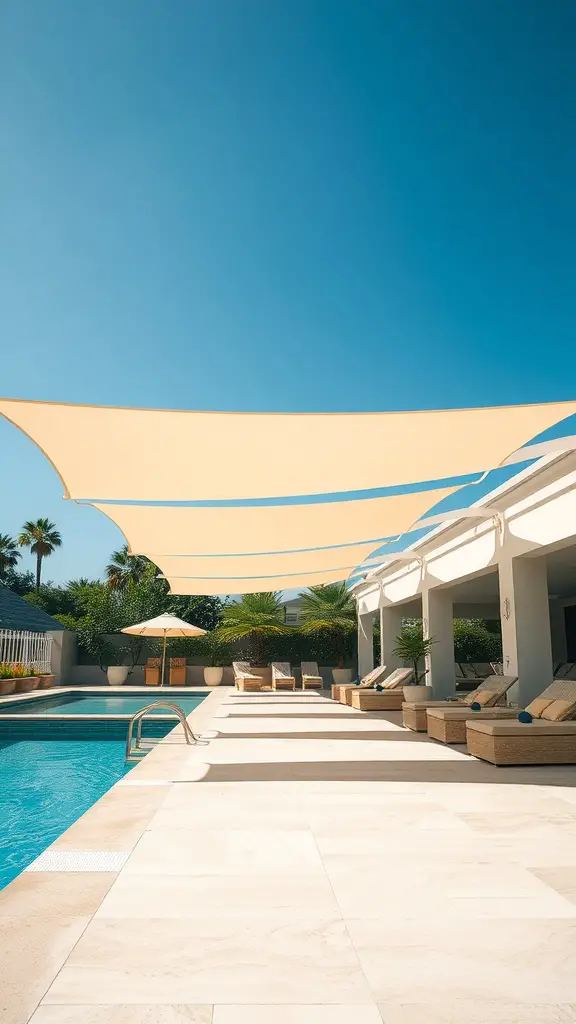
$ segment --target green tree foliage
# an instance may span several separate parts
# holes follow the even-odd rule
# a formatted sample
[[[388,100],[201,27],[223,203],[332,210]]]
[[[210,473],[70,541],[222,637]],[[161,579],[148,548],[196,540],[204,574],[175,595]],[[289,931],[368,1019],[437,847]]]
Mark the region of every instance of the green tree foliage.
[[[18,546],[15,540],[7,534],[0,534],[0,579],[3,579],[5,573],[9,570],[13,570],[21,556]]]
[[[152,563],[145,556],[129,554],[127,543],[119,549],[112,552],[110,563],[106,566],[105,573],[109,589],[121,591],[125,590],[130,582],[137,584],[144,578]]]
[[[326,648],[330,649],[339,667],[343,666],[357,628],[355,605],[344,583],[336,583],[313,587],[299,595],[302,603],[302,615],[303,623],[301,627],[302,634],[315,636]]]
[[[454,621],[454,651],[455,661],[460,663],[479,662],[484,663],[502,660],[502,645],[500,631],[490,631],[482,620],[474,620],[460,619]]]
[[[246,640],[248,645],[251,660],[256,664],[265,664],[266,648],[266,639],[270,637],[278,637],[292,633],[291,627],[286,626],[284,619],[284,611],[279,595],[271,592],[244,595],[239,602],[226,605],[223,610],[222,621],[217,631],[218,637],[225,642],[230,642]]]
[[[0,574],[0,583],[4,585],[18,595],[23,596],[29,593],[33,588],[35,584],[34,574],[28,571],[23,572],[19,572],[14,569],[7,569]]]
[[[55,549],[62,545],[62,538],[54,523],[46,518],[40,518],[35,521],[30,520],[25,522],[18,540],[19,546],[29,548],[32,554],[36,555],[36,590],[39,591],[41,583],[41,572],[43,559],[51,555]]]

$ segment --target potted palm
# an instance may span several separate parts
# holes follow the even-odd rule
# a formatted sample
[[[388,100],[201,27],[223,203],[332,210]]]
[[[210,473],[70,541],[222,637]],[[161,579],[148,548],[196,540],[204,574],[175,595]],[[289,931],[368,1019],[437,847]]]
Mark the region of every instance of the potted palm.
[[[394,655],[409,663],[413,666],[413,684],[404,687],[404,694],[407,701],[425,700],[432,697],[432,687],[424,684],[420,685],[420,680],[425,678],[427,671],[426,667],[422,673],[419,666],[429,653],[432,645],[437,642],[434,638],[424,638],[421,625],[404,626],[401,632],[396,638],[396,646],[393,651]]]
[[[223,666],[230,663],[230,656],[229,645],[213,633],[207,633],[203,639],[204,655],[206,662],[204,669],[204,681],[207,686],[216,686],[221,683],[223,675]]]
[[[293,632],[284,622],[284,611],[279,595],[271,592],[244,595],[241,600],[224,607],[221,624],[211,633],[215,639],[225,643],[247,640],[249,657],[252,665],[259,666],[265,665],[266,645],[270,637],[283,635]]]
[[[337,664],[332,670],[334,684],[345,684],[351,682],[351,669],[343,667],[351,637],[357,630],[355,606],[344,582],[312,587],[300,594],[302,622],[301,631],[306,634],[315,634],[328,642],[335,655]]]

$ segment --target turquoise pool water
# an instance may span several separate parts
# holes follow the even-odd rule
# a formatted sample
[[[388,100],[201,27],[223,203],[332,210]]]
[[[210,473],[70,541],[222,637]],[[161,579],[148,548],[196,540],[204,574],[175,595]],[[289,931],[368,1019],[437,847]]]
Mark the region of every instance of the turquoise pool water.
[[[105,740],[46,739],[0,742],[0,889],[17,875],[113,785],[134,766],[125,762],[125,744],[123,739]]]
[[[185,696],[176,696],[167,690],[161,694],[157,691],[151,694],[107,694],[99,695],[69,694],[42,696],[29,700],[3,703],[0,707],[0,714],[69,715],[91,715],[98,716],[115,714],[130,715],[157,700],[165,700],[180,707],[187,716],[205,699],[205,694],[192,694]],[[158,710],[158,714],[169,713]]]

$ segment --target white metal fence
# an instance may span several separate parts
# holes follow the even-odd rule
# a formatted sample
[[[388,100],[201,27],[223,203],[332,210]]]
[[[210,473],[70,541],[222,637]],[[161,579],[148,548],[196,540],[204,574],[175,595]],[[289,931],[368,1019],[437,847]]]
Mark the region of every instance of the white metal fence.
[[[45,633],[0,629],[0,663],[26,665],[38,672],[50,673],[51,663],[51,653],[53,637]]]

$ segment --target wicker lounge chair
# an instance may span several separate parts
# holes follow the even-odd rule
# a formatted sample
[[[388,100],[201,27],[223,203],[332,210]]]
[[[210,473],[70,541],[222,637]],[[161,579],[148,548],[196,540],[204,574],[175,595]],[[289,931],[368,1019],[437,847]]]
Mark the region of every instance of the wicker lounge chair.
[[[352,708],[363,711],[376,710],[401,710],[404,699],[403,686],[409,682],[413,675],[413,670],[409,668],[397,668],[381,682],[382,690],[354,688],[347,696],[347,702]]]
[[[364,676],[358,684],[334,684],[331,691],[332,699],[339,701],[346,704],[346,691],[358,688],[369,688],[377,684],[385,674],[386,666],[380,665],[371,670],[366,676]]]
[[[535,716],[532,721],[526,723],[515,720],[505,721],[469,720],[466,724],[466,738],[469,753],[497,765],[550,764],[576,764],[576,723],[573,719],[576,714],[576,681],[564,678],[555,680],[525,709]]]
[[[170,685],[175,686],[186,686],[186,657],[172,657],[170,660],[170,670],[169,677]]]
[[[302,688],[303,690],[310,689],[323,688],[323,680],[319,673],[317,662],[301,662],[301,670]]]
[[[272,690],[286,689],[295,690],[296,686],[296,682],[295,678],[291,673],[291,667],[289,663],[279,662],[272,662],[271,666],[272,674]]]
[[[250,672],[250,666],[248,662],[243,661],[233,662],[234,681],[238,690],[246,692],[253,692],[261,690],[263,685],[263,681],[261,677]]]
[[[429,737],[447,744],[466,743],[466,722],[470,719],[516,718],[519,710],[503,706],[496,706],[498,700],[502,699],[507,691],[517,680],[517,676],[490,676],[490,687],[484,685],[477,695],[476,702],[482,704],[481,709],[474,711],[469,706],[445,707],[428,708],[426,712],[427,720],[427,730]]]
[[[162,662],[161,658],[156,657],[154,658],[148,658],[144,667],[144,684],[150,686],[158,686],[160,682],[160,673]]]
[[[485,706],[491,706],[499,701],[510,685],[504,681],[509,678],[501,675],[492,675],[481,681],[475,690],[465,694],[459,695],[447,700],[414,702],[404,702],[402,707],[403,715],[403,726],[414,731],[426,732],[428,727],[427,716],[427,709],[465,707],[478,700],[483,701],[482,693],[487,690],[493,693],[498,691],[498,696]]]

